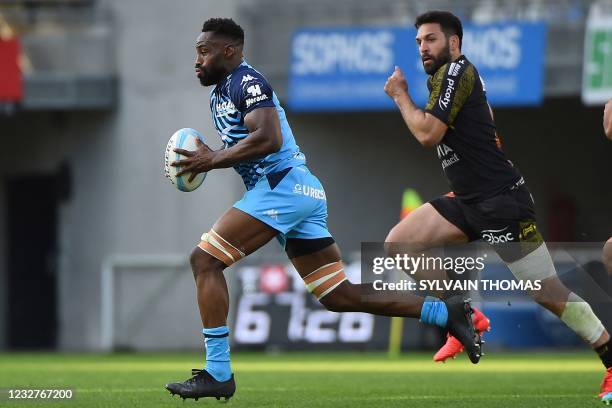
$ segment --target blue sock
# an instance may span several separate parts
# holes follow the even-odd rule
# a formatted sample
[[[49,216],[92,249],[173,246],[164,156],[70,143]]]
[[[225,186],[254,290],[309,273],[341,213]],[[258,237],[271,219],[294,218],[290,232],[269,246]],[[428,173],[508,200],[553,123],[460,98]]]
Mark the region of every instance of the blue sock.
[[[222,327],[210,328],[204,328],[202,331],[205,338],[206,360],[205,370],[210,374],[218,381],[225,381],[229,380],[231,376],[230,355],[229,343],[228,340],[229,330],[227,326],[220,326]]]
[[[426,297],[422,307],[420,321],[424,323],[437,325],[441,327],[446,327],[448,319],[448,311],[445,303],[439,299],[431,296]]]

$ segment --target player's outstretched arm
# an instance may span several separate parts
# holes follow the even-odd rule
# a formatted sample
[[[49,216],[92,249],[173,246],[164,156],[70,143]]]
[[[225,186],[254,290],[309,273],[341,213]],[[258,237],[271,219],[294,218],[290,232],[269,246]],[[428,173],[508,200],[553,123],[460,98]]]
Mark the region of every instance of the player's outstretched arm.
[[[612,99],[611,99],[605,104],[603,124],[604,130],[604,131],[607,137],[612,140]]]
[[[384,87],[385,92],[392,98],[398,107],[405,122],[410,131],[421,144],[426,147],[432,147],[439,143],[443,137],[446,131],[448,126],[443,122],[432,115],[421,110],[414,104],[408,92],[407,82],[399,67],[396,67],[394,72],[388,79]]]

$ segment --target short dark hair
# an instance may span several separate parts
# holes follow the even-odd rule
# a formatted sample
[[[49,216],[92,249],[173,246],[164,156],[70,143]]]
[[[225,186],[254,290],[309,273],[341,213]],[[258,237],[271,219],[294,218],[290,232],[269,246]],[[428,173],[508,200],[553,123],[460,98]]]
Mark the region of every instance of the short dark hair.
[[[434,11],[428,11],[418,16],[415,21],[415,28],[418,28],[422,25],[428,23],[438,23],[445,34],[448,37],[456,34],[459,38],[459,48],[461,49],[463,33],[462,23],[459,18],[450,12],[446,11],[432,10]]]
[[[233,40],[237,41],[241,44],[244,44],[244,31],[233,19],[229,18],[210,18],[203,23],[202,32],[212,32],[219,35],[227,37]]]

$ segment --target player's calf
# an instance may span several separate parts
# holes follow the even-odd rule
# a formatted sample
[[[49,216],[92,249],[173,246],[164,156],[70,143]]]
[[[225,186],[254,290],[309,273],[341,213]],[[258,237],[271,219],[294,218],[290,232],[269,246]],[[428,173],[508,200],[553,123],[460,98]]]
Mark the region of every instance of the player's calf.
[[[523,281],[540,281],[542,289],[538,291],[532,291],[531,294],[535,301],[555,314],[569,327],[577,334],[594,347],[601,345],[605,329],[589,305],[581,298],[569,290],[558,278],[552,260],[545,244],[541,243],[537,248],[518,260],[508,263],[509,268],[517,279]]]
[[[540,304],[553,312],[571,329],[588,343],[589,343],[599,357],[606,368],[606,372],[599,396],[605,404],[609,404],[612,400],[612,339],[607,331],[588,303],[576,294],[569,291],[557,277],[552,260],[543,242],[538,248],[517,261],[509,263],[508,266],[518,280],[530,280],[541,279],[543,291],[531,293],[535,300]]]

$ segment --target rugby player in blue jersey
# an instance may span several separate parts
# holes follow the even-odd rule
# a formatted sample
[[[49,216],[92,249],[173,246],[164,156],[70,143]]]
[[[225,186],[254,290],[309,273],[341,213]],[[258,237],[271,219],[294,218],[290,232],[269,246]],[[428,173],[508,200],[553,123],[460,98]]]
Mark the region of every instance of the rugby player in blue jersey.
[[[247,190],[243,197],[221,216],[211,229],[203,234],[190,259],[197,289],[197,300],[202,322],[206,348],[206,364],[204,368],[194,370],[191,378],[183,382],[167,384],[166,388],[173,394],[186,398],[214,397],[227,399],[235,393],[235,384],[230,365],[227,319],[229,298],[226,282],[223,273],[224,269],[255,251],[274,238],[278,239],[309,290],[328,310],[342,312],[365,312],[382,315],[420,318],[423,322],[445,327],[460,340],[474,363],[478,362],[481,352],[479,337],[474,330],[469,302],[458,296],[444,300],[408,295],[405,301],[364,301],[362,295],[372,293],[371,285],[350,284],[344,273],[339,249],[327,228],[327,209],[325,192],[320,182],[310,171],[296,143],[282,107],[267,80],[243,59],[244,32],[232,19],[214,18],[205,22],[196,42],[196,74],[202,86],[213,86],[210,95],[210,106],[215,126],[224,144],[224,148],[214,151],[202,143],[196,151],[174,150],[187,158],[173,163],[181,168],[180,174],[207,172],[215,169],[233,167],[242,177]]]
[[[461,243],[482,239],[492,245],[516,278],[522,281],[541,281],[542,290],[530,292],[535,301],[555,314],[597,352],[607,370],[599,395],[606,404],[612,402],[612,342],[609,334],[588,304],[564,285],[557,276],[554,265],[536,225],[533,199],[520,172],[506,157],[501,148],[492,113],[486,97],[485,85],[476,68],[461,52],[463,30],[461,22],[453,13],[442,11],[430,11],[417,17],[415,24],[417,30],[416,41],[425,71],[429,75],[428,84],[430,95],[424,111],[418,108],[409,96],[407,83],[400,69],[396,68],[385,85],[385,92],[395,101],[409,130],[424,147],[435,147],[453,194],[436,198],[413,211],[391,230],[387,238],[387,243],[403,243],[409,251],[420,252],[436,246]],[[462,346],[451,334],[444,347],[433,357],[437,361],[442,361],[462,351]],[[478,311],[474,316],[477,330],[488,328],[488,319]]]

